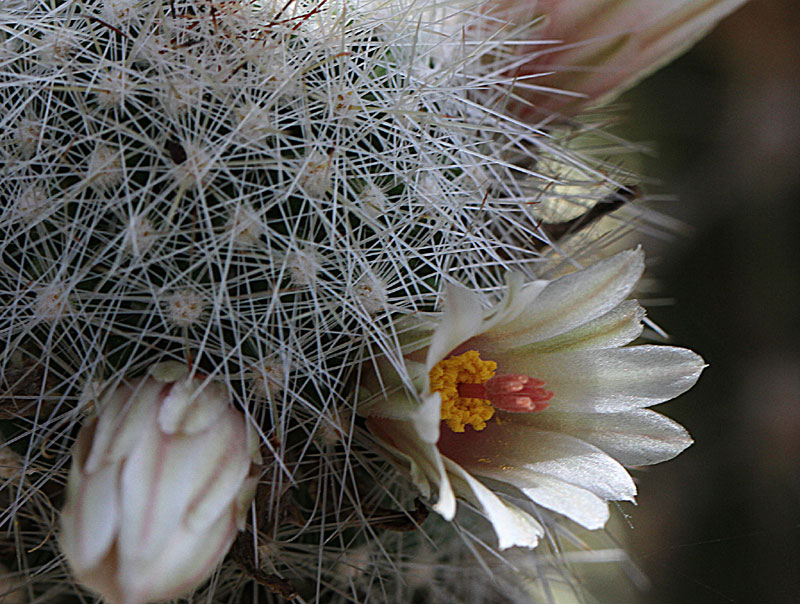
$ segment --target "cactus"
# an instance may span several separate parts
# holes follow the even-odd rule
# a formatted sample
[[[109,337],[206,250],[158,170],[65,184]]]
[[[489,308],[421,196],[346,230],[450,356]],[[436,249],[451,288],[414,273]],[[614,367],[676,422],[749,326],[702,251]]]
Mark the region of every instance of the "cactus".
[[[1,561],[26,581],[29,596],[79,601],[52,536],[68,468],[68,456],[83,418],[96,410],[103,392],[139,378],[156,362],[179,361],[222,385],[260,439],[264,470],[247,526],[215,578],[196,592],[197,601],[271,601],[298,596],[302,601],[405,602],[428,597],[443,602],[529,601],[530,593],[504,560],[535,555],[539,582],[551,571],[560,582],[567,572],[543,553],[498,554],[491,545],[491,529],[467,510],[452,523],[425,520],[426,509],[355,413],[362,367],[372,358],[400,360],[406,326],[438,309],[445,284],[462,283],[488,300],[502,288],[507,271],[554,276],[601,253],[606,244],[651,215],[627,205],[601,223],[594,220],[635,195],[635,177],[620,167],[615,154],[630,150],[596,131],[591,121],[523,123],[503,110],[513,92],[517,27],[486,35],[476,6],[398,1],[7,0],[0,9],[0,269],[0,324],[4,458],[2,523],[12,528],[17,555],[1,550]],[[445,589],[466,568],[475,577]],[[507,578],[493,583],[485,571]]]

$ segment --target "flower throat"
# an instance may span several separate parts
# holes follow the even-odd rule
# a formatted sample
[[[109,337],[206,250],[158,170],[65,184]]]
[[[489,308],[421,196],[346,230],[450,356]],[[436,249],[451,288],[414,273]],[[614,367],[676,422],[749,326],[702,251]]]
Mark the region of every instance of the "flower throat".
[[[497,365],[495,361],[481,359],[477,350],[471,350],[462,354],[444,359],[432,368],[429,375],[431,390],[441,394],[441,418],[453,432],[464,432],[467,424],[477,431],[484,430],[487,421],[493,417],[496,409],[512,412],[536,412],[546,408],[553,393],[543,388],[544,382],[528,376],[516,374],[495,375]]]

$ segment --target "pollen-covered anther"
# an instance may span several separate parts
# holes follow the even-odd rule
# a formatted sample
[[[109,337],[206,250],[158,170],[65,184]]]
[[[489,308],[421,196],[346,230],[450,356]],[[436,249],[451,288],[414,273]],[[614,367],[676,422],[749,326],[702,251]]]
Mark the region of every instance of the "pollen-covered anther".
[[[502,374],[494,377],[481,385],[485,391],[485,397],[496,408],[504,411],[526,413],[541,411],[548,407],[548,402],[553,396],[553,392],[543,389],[544,381],[524,375],[514,374]]]
[[[432,368],[429,377],[431,390],[439,393],[441,397],[441,418],[453,432],[464,432],[466,425],[471,425],[477,432],[486,428],[486,422],[494,416],[494,409],[486,397],[483,385],[494,376],[497,365],[494,361],[482,360],[477,350],[471,350],[462,354],[444,359]]]

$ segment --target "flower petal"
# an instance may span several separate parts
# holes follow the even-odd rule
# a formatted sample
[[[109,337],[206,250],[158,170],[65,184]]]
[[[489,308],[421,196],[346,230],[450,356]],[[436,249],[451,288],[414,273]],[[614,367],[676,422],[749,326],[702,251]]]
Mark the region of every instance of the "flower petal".
[[[434,444],[439,440],[441,420],[441,395],[438,391],[424,399],[422,405],[420,405],[410,419],[419,437],[425,442]]]
[[[491,14],[497,19],[504,19],[517,24],[533,23],[538,30],[518,36],[542,40],[559,40],[560,44],[543,51],[541,45],[521,49],[531,57],[515,74],[524,80],[526,75],[534,76],[536,86],[519,86],[513,90],[527,102],[512,103],[511,107],[524,120],[541,114],[543,110],[556,110],[565,115],[574,115],[587,105],[595,105],[610,101],[640,80],[675,58],[699,39],[719,20],[742,4],[746,0],[634,0],[622,2],[615,0],[541,0],[531,3],[524,3],[513,0],[496,0],[487,8],[498,7]],[[547,91],[553,88],[563,90],[562,95]]]
[[[426,366],[429,370],[461,344],[479,332],[483,322],[484,312],[477,296],[472,292],[464,288],[448,285],[446,292],[446,306],[442,315],[442,319],[433,336],[427,355]]]
[[[119,517],[120,507],[117,492],[118,478],[120,470],[118,463],[100,466],[93,474],[84,474],[76,497],[62,513],[62,532],[60,543],[77,574],[81,574],[90,570],[99,563],[112,546],[113,540],[120,523]],[[70,472],[81,472],[76,467]],[[78,482],[72,479],[71,484]]]
[[[456,510],[456,500],[444,464],[443,459],[436,445],[422,440],[413,424],[409,422],[378,418],[368,418],[367,426],[371,433],[381,441],[391,450],[412,463],[411,472],[413,481],[426,497],[431,493],[426,481],[438,486],[438,499],[432,508],[447,520],[452,520]]]
[[[603,528],[609,517],[608,505],[606,501],[587,490],[541,474],[536,474],[535,486],[525,487],[521,489],[524,494],[537,504],[563,515],[590,530],[595,530]]]
[[[119,579],[126,597],[125,602],[146,602],[169,599],[182,595],[209,576],[227,551],[236,535],[236,527],[231,510],[202,532],[194,532],[183,526],[173,528],[169,533],[169,538],[160,550],[147,557],[138,557],[122,561],[118,568]]]
[[[118,543],[120,555],[131,561],[143,558],[152,559],[158,557],[170,540],[179,532],[200,533],[210,529],[222,515],[230,516],[240,487],[248,473],[251,461],[247,449],[240,444],[246,440],[245,425],[231,408],[219,418],[214,429],[192,435],[161,435],[152,441],[152,450],[145,451],[143,446],[138,447],[127,460],[122,476],[123,516],[128,524],[139,529],[135,534],[122,527]],[[135,509],[126,502],[140,496],[139,491],[146,491],[146,504]],[[143,483],[135,480],[141,476],[148,476]]]
[[[140,381],[133,386],[123,385],[112,389],[104,396],[99,408],[99,417],[91,451],[87,460],[85,470],[90,473],[95,471],[101,463],[107,463],[112,460],[118,460],[129,453],[139,441],[141,432],[148,427],[157,408],[164,385],[154,380],[145,379]]]
[[[532,353],[550,353],[592,349],[615,348],[625,345],[636,339],[641,333],[643,328],[642,321],[645,315],[644,309],[634,299],[624,302],[605,314],[589,322],[557,336],[516,349],[515,354],[522,355]]]
[[[250,469],[251,459],[247,449],[240,445],[247,437],[247,430],[238,412],[230,408],[218,420],[214,430],[195,437],[191,447],[183,447],[184,460],[176,460],[175,467],[185,478],[191,497],[184,521],[194,532],[201,532],[232,508]],[[183,464],[191,466],[190,456],[199,452],[203,457],[203,461],[189,476]],[[163,489],[176,488],[177,480],[173,480],[164,485]]]
[[[126,519],[119,527],[117,542],[118,556],[125,559],[134,559],[138,557],[156,555],[172,531],[165,530],[163,526],[156,526],[154,515],[157,494],[156,487],[160,484],[159,479],[163,472],[163,463],[167,445],[154,416],[147,430],[142,431],[139,443],[125,460],[121,475],[120,488],[121,516]]]
[[[411,419],[415,414],[419,412],[419,405],[406,390],[399,386],[396,392],[374,395],[365,388],[358,410],[360,414],[366,416],[405,421]]]
[[[516,507],[503,501],[490,490],[457,464],[451,460],[444,458],[447,470],[450,474],[453,486],[459,496],[481,507],[494,528],[498,538],[498,546],[501,550],[516,546],[532,548],[536,546],[540,537],[544,536],[544,531],[541,525],[528,514]]]
[[[590,530],[602,529],[609,517],[609,512],[606,500],[583,488],[575,486],[553,477],[523,469],[515,471],[506,471],[495,477],[490,476],[489,471],[484,468],[482,476],[511,484],[522,492],[535,503],[567,517]]]
[[[523,274],[511,270],[506,276],[507,285],[505,295],[498,305],[492,309],[491,313],[486,319],[481,329],[482,333],[491,330],[495,325],[504,324],[510,322],[531,306],[534,301],[550,282],[546,280],[537,280],[525,283]]]
[[[580,351],[549,354],[519,354],[505,353],[492,357],[502,372],[522,374],[544,380],[546,388],[554,393],[549,408],[556,411],[600,412],[610,413],[629,410],[638,407],[647,407],[676,397],[693,386],[705,366],[702,357],[687,349],[664,346],[644,345],[623,348]]]
[[[441,410],[441,394],[437,392],[423,398],[421,405],[417,402],[404,390],[381,398],[374,397],[370,400],[365,397],[366,402],[361,405],[360,411],[365,412],[369,417],[412,422],[420,438],[425,442],[436,443],[439,437]]]
[[[478,432],[471,430],[462,434],[443,429],[439,444],[442,454],[451,459],[473,474],[480,476],[484,475],[514,485],[521,471],[536,472],[587,490],[606,500],[631,500],[636,492],[632,479],[622,466],[598,448],[568,435],[538,430],[530,426],[514,421],[517,414],[507,414],[502,422],[495,421],[488,423],[485,429]]]
[[[572,435],[601,449],[625,466],[649,465],[666,461],[676,456],[693,443],[687,431],[678,423],[656,412],[645,409],[636,409],[622,413],[563,413],[548,411],[544,413],[515,417],[515,421],[520,421],[538,429],[555,431]]]
[[[536,298],[526,311],[507,321],[498,322],[492,329],[477,338],[479,350],[491,359],[496,354],[557,336],[595,319],[612,310],[627,298],[643,272],[644,260],[641,250],[622,252],[590,267],[551,281]]]
[[[226,407],[223,403],[229,399],[226,390],[219,384],[195,377],[181,380],[173,383],[160,408],[158,421],[160,427],[165,433],[170,434],[181,432],[188,434],[193,434],[207,429],[213,425]]]

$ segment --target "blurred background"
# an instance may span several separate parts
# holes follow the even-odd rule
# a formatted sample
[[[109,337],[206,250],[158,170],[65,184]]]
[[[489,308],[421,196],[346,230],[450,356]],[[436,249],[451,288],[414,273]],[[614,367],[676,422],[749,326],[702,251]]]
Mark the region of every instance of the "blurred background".
[[[800,3],[796,0],[752,0],[687,54],[622,97],[625,119],[617,131],[632,141],[649,143],[655,154],[645,159],[644,172],[660,182],[646,187],[648,193],[675,193],[680,201],[663,205],[663,211],[690,224],[693,231],[672,241],[649,243],[650,276],[656,276],[674,303],[649,308],[649,315],[668,330],[674,343],[699,351],[710,365],[699,383],[689,394],[658,408],[687,427],[697,443],[675,460],[640,474],[639,507],[625,506],[630,525],[618,532],[652,586],[634,598],[645,604],[800,603],[800,41]]]

